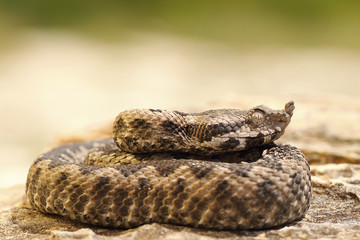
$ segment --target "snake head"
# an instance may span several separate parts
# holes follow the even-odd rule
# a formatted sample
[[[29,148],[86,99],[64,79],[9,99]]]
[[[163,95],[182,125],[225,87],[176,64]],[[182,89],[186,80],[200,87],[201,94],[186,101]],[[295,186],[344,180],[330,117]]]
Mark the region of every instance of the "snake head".
[[[295,108],[294,101],[291,101],[287,103],[286,102],[284,110],[274,110],[266,106],[262,105],[253,108],[249,110],[249,112],[246,117],[256,125],[260,125],[262,124],[276,127],[276,125],[279,125],[279,127],[285,127],[289,124]]]
[[[279,138],[285,131],[285,129],[289,124],[295,108],[294,101],[289,101],[285,106],[283,110],[274,110],[266,106],[262,105],[253,108],[248,111],[246,118],[246,123],[248,127],[249,131],[249,136],[251,140],[252,138],[254,143],[257,139],[262,139],[264,144],[269,143]]]

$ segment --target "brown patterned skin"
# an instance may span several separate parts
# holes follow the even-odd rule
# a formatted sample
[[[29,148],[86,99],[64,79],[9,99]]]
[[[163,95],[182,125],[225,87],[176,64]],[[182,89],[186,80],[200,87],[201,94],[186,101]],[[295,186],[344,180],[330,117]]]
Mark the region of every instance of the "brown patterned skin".
[[[146,109],[137,109],[125,111],[119,114],[114,122],[113,132],[114,140],[118,147],[127,152],[138,153],[161,152],[187,152],[208,154],[239,151],[272,142],[280,137],[289,123],[294,109],[294,103],[291,101],[285,105],[285,110],[273,110],[263,105],[255,107],[247,111],[242,111],[235,109],[210,110],[205,112],[188,114],[176,111],[170,111]]]
[[[155,222],[214,229],[264,229],[282,225],[302,218],[309,207],[311,195],[311,179],[309,166],[305,157],[299,149],[288,145],[277,145],[272,142],[282,135],[291,118],[294,107],[293,102],[288,102],[284,110],[276,111],[263,106],[256,107],[247,111],[229,110],[217,110],[196,114],[188,114],[156,110],[132,110],[121,113],[114,122],[114,140],[108,139],[77,143],[58,147],[38,157],[29,170],[26,188],[26,195],[31,205],[42,212],[58,214],[79,221],[96,225],[123,228],[131,228],[147,223]]]

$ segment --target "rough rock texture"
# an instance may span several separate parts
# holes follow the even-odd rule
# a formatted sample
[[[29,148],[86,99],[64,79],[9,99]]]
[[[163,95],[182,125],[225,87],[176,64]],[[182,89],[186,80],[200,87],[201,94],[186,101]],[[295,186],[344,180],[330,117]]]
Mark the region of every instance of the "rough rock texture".
[[[281,138],[281,142],[293,144],[302,149],[310,161],[313,184],[313,197],[311,203],[311,207],[303,220],[277,229],[258,231],[214,231],[167,225],[151,224],[128,230],[107,229],[76,223],[58,216],[41,214],[24,203],[24,186],[17,186],[5,189],[0,189],[0,239],[115,239],[119,236],[123,239],[265,239],[277,239],[281,238],[294,239],[360,239],[360,119],[360,101],[342,97],[327,96],[313,97],[305,96],[295,99],[296,108],[294,116],[286,134]],[[210,107],[250,107],[257,103],[266,102],[268,106],[281,108],[288,98],[278,99],[263,99],[250,97],[240,101],[218,101]],[[112,132],[107,128],[80,133],[70,138],[64,138],[61,142],[89,139],[106,136]]]

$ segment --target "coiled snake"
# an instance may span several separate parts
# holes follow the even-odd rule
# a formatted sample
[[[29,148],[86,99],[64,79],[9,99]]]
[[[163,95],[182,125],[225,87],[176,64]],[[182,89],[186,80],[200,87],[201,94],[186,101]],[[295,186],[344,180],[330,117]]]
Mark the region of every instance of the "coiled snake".
[[[273,110],[263,105],[244,111],[231,109],[215,110],[195,114],[149,109],[128,110],[120,113],[115,120],[113,130],[113,139],[107,139],[76,143],[57,147],[43,154],[36,159],[29,170],[26,186],[26,196],[32,206],[42,212],[57,214],[86,223],[103,226],[129,228],[152,222],[216,229],[261,229],[282,225],[302,218],[309,207],[311,195],[311,179],[309,166],[305,157],[299,149],[288,145],[277,145],[272,142],[280,137],[289,123],[294,109],[294,102],[288,102],[283,110]]]

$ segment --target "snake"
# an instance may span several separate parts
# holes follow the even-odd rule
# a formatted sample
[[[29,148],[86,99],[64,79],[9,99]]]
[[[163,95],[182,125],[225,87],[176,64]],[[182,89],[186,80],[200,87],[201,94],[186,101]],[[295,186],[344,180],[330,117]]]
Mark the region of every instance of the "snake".
[[[257,106],[247,110],[231,109],[219,109],[196,113],[191,113],[154,109],[134,109],[121,112],[116,118],[113,124],[113,137],[72,143],[56,147],[40,155],[32,164],[28,173],[26,185],[26,197],[31,206],[41,212],[59,215],[69,219],[87,224],[113,228],[128,229],[151,223],[179,225],[197,228],[221,230],[264,229],[278,227],[302,219],[309,208],[312,193],[310,169],[307,159],[301,150],[291,145],[273,143],[283,134],[291,119],[295,108],[294,101],[289,101],[282,110],[274,110],[264,105]]]

